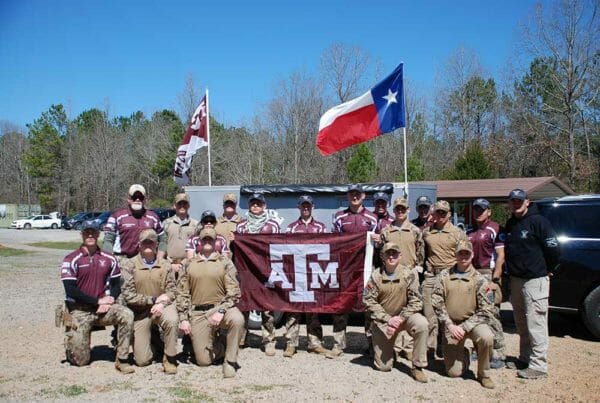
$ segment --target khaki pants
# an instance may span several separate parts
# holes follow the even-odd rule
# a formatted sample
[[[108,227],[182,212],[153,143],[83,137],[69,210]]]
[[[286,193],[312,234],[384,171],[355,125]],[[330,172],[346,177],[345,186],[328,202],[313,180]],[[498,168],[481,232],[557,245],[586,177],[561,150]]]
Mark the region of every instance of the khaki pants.
[[[423,307],[423,315],[427,318],[429,325],[427,341],[427,348],[435,350],[437,346],[438,324],[438,319],[433,308],[432,301],[432,296],[435,285],[439,277],[426,272],[422,285]]]
[[[498,287],[494,293],[493,297],[494,307],[494,315],[488,324],[494,335],[494,343],[493,347],[492,358],[501,360],[505,360],[506,356],[506,344],[502,324],[500,318],[500,305],[502,301],[502,292],[499,284]],[[480,269],[478,270],[488,281],[492,280],[493,271],[490,269]]]
[[[90,361],[91,352],[90,341],[90,334],[93,326],[118,326],[117,341],[117,358],[121,360],[127,360],[128,358],[133,328],[133,313],[127,307],[117,304],[113,304],[105,314],[96,314],[95,309],[81,310],[76,308],[69,310],[72,317],[72,326],[68,327],[65,336],[65,345],[68,361],[77,366],[87,365]]]
[[[318,347],[322,347],[323,332],[318,313],[306,313],[307,330],[308,338],[308,350],[313,349]],[[288,313],[286,324],[285,338],[287,339],[288,344],[297,347],[299,343],[300,321],[302,313]]]
[[[346,332],[348,317],[348,313],[342,314],[332,314],[333,332],[334,344],[332,348],[342,350],[346,348]]]
[[[511,277],[511,301],[513,308],[513,313],[517,331],[520,337],[520,346],[519,359],[529,364],[529,368],[548,373],[547,355],[549,343],[548,328],[548,304],[550,279],[546,276],[533,279],[527,279]]]
[[[489,377],[491,352],[493,343],[493,334],[488,325],[481,324],[474,327],[470,332],[466,333],[464,338],[459,342],[449,343],[445,336],[444,355],[444,363],[447,374],[451,377],[457,377],[462,376],[467,369],[470,363],[470,355],[464,346],[465,342],[467,338],[471,339],[477,352],[478,358],[478,364],[477,373],[478,379]]]
[[[169,357],[175,357],[177,353],[178,322],[178,315],[176,309],[175,304],[170,304],[164,308],[162,314],[158,317],[151,317],[149,310],[143,312],[134,314],[134,335],[133,350],[135,363],[139,366],[144,366],[148,365],[152,362],[153,354],[151,347],[151,328],[153,324],[158,326],[163,330],[164,344],[164,354]]]
[[[219,358],[223,346],[215,342],[217,330],[222,329],[227,329],[227,333],[225,351],[225,361],[232,363],[237,362],[240,338],[242,336],[245,324],[244,317],[238,308],[234,307],[227,310],[219,326],[215,327],[210,326],[208,322],[207,312],[201,311],[192,311],[190,320],[191,328],[191,337],[196,363],[201,366],[207,366],[212,364],[215,358]]]
[[[375,368],[381,371],[390,371],[393,365],[394,357],[394,350],[399,348],[402,340],[399,336],[402,330],[406,331],[414,338],[413,366],[423,368],[427,366],[427,348],[428,320],[422,315],[417,313],[410,316],[396,334],[389,339],[380,327],[373,322],[371,324],[371,330],[374,355],[374,362]]]

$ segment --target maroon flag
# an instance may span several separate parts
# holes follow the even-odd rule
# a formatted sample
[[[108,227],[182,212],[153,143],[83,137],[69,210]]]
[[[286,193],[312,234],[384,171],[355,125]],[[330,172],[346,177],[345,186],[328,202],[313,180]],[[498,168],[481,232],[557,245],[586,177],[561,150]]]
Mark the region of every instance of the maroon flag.
[[[205,94],[193,115],[189,126],[183,139],[182,143],[178,148],[174,171],[174,179],[177,184],[181,186],[186,185],[189,181],[189,177],[187,173],[191,167],[192,160],[198,149],[208,146],[208,100]]]
[[[351,233],[349,234],[292,234],[284,235],[236,234],[234,242],[234,257],[240,280],[242,295],[239,307],[242,311],[253,310],[267,310],[274,311],[339,313],[362,309],[363,278],[365,254],[366,233]]]

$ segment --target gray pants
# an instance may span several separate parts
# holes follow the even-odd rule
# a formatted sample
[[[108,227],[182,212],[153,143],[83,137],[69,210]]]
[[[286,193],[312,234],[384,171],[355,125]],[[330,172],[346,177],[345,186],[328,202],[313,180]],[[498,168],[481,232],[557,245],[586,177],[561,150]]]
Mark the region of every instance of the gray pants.
[[[548,309],[549,287],[549,278],[547,276],[533,279],[526,279],[515,277],[511,277],[511,300],[516,327],[520,338],[520,342],[519,359],[529,364],[529,368],[547,373],[547,355],[549,343],[548,328]]]

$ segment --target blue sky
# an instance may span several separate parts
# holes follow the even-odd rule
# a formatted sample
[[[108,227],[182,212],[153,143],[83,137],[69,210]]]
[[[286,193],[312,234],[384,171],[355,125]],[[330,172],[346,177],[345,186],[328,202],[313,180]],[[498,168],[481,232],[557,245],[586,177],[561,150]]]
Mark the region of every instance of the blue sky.
[[[33,121],[52,104],[63,103],[72,118],[92,107],[104,108],[108,103],[111,116],[128,115],[138,110],[148,114],[163,108],[178,110],[177,95],[183,91],[186,76],[190,73],[202,88],[208,87],[211,95],[211,111],[216,118],[228,125],[241,125],[249,120],[260,105],[268,100],[276,82],[295,71],[313,72],[317,69],[322,52],[334,42],[358,45],[374,59],[380,59],[385,74],[392,71],[400,61],[405,61],[405,76],[420,88],[431,89],[436,71],[461,44],[477,53],[486,71],[498,78],[507,60],[513,53],[519,25],[531,13],[533,2],[512,0],[494,1],[326,1],[232,1],[70,0],[0,0],[0,119],[22,126]]]

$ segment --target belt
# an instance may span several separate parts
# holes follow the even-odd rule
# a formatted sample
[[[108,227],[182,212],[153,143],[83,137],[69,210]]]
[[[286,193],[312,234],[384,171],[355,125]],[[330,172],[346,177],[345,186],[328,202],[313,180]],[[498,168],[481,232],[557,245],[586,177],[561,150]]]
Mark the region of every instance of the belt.
[[[428,269],[427,271],[432,274],[437,275],[442,271],[445,269],[450,268],[448,267],[442,266],[444,267],[428,267]],[[452,267],[451,265],[450,267]]]
[[[79,302],[74,302],[66,301],[66,305],[69,311],[76,310],[87,311],[91,311],[95,312],[98,308],[98,307],[92,304],[83,303]]]
[[[171,261],[172,264],[180,264],[183,260],[183,258],[172,258]]]
[[[213,304],[205,304],[203,305],[194,305],[192,306],[192,310],[197,311],[207,311],[214,308],[216,306]]]

